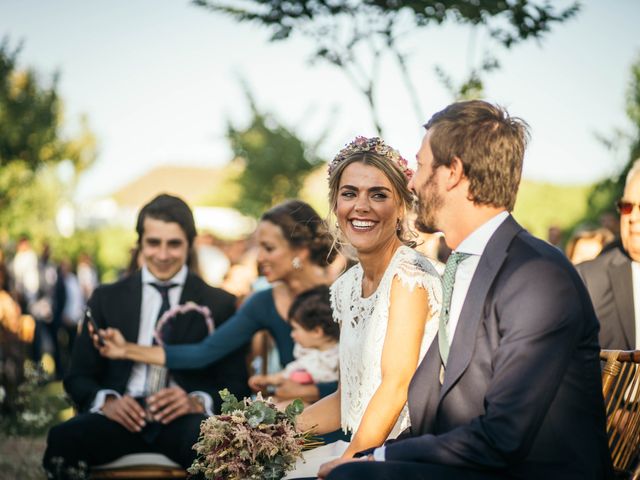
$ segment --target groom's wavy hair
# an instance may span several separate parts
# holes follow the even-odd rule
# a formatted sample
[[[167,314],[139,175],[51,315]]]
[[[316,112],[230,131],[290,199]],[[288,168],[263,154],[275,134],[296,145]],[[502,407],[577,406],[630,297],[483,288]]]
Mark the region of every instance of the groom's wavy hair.
[[[522,119],[510,116],[505,109],[480,100],[453,103],[434,115],[424,126],[430,134],[429,140],[433,156],[433,168],[450,165],[455,156],[461,160],[465,175],[469,181],[469,199],[477,205],[488,205],[512,211],[514,206],[521,177],[524,154],[530,135],[528,124]]]

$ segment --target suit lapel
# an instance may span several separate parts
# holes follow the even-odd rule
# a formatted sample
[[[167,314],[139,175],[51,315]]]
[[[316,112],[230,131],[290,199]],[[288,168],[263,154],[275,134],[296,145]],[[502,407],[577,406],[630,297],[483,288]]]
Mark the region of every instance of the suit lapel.
[[[515,235],[523,229],[510,215],[498,228],[489,241],[482,255],[467,292],[456,328],[449,354],[449,359],[442,388],[440,392],[440,401],[442,399],[468,367],[474,350],[477,328],[484,314],[483,309],[488,292],[507,255],[507,250]]]
[[[619,254],[609,267],[608,274],[609,275],[617,311],[619,315],[623,331],[630,349],[637,348],[636,341],[634,306],[633,291],[632,289],[633,283],[631,267],[631,263],[627,257],[620,252]]]
[[[121,317],[121,323],[120,328],[125,338],[131,342],[137,343],[139,334],[142,294],[142,282],[141,273],[137,272],[131,276],[125,288],[128,290],[127,295],[123,295],[122,302],[123,313]]]

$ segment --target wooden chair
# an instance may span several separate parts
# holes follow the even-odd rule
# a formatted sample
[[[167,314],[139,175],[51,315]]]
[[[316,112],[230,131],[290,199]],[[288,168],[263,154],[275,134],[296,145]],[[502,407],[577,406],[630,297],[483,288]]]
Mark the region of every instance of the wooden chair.
[[[640,351],[601,350],[600,359],[605,362],[602,373],[603,389],[607,417],[606,426],[609,447],[615,472],[618,477],[640,480],[640,470],[632,471],[636,465],[640,448]]]
[[[163,455],[155,453],[140,453],[134,454],[126,455],[112,462],[91,469],[90,478],[94,480],[118,479],[122,480],[127,479],[182,479],[187,478],[188,474],[183,468]]]

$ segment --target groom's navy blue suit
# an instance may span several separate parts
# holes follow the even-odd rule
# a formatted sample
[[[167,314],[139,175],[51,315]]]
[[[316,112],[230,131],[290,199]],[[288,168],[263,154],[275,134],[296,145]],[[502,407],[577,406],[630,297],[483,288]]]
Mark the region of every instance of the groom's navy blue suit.
[[[443,385],[439,381],[440,358],[438,342],[434,342],[412,379],[408,399],[412,428],[402,439],[387,443],[384,462],[356,462],[338,467],[328,476],[330,480],[364,478],[370,480],[393,479],[486,478],[552,479],[603,479],[612,477],[605,432],[605,417],[601,387],[598,335],[599,326],[588,294],[576,271],[558,250],[527,233],[509,216],[491,238],[479,262],[462,308],[451,347]]]

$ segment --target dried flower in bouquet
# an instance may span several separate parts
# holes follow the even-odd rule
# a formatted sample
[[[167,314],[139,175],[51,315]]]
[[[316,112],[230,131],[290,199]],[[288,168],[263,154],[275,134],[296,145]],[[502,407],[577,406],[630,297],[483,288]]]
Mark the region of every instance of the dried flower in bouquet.
[[[270,400],[264,400],[260,395],[254,400],[246,398],[240,401],[226,389],[219,392],[222,400],[221,415],[212,416],[202,422],[199,440],[193,447],[197,453],[197,458],[188,470],[192,474],[202,473],[208,480],[236,480],[253,479],[278,480],[294,467],[296,460],[300,458],[304,449],[319,445],[310,432],[299,432],[296,428],[296,418],[304,409],[302,401],[296,399],[286,408],[285,412],[278,411]]]

